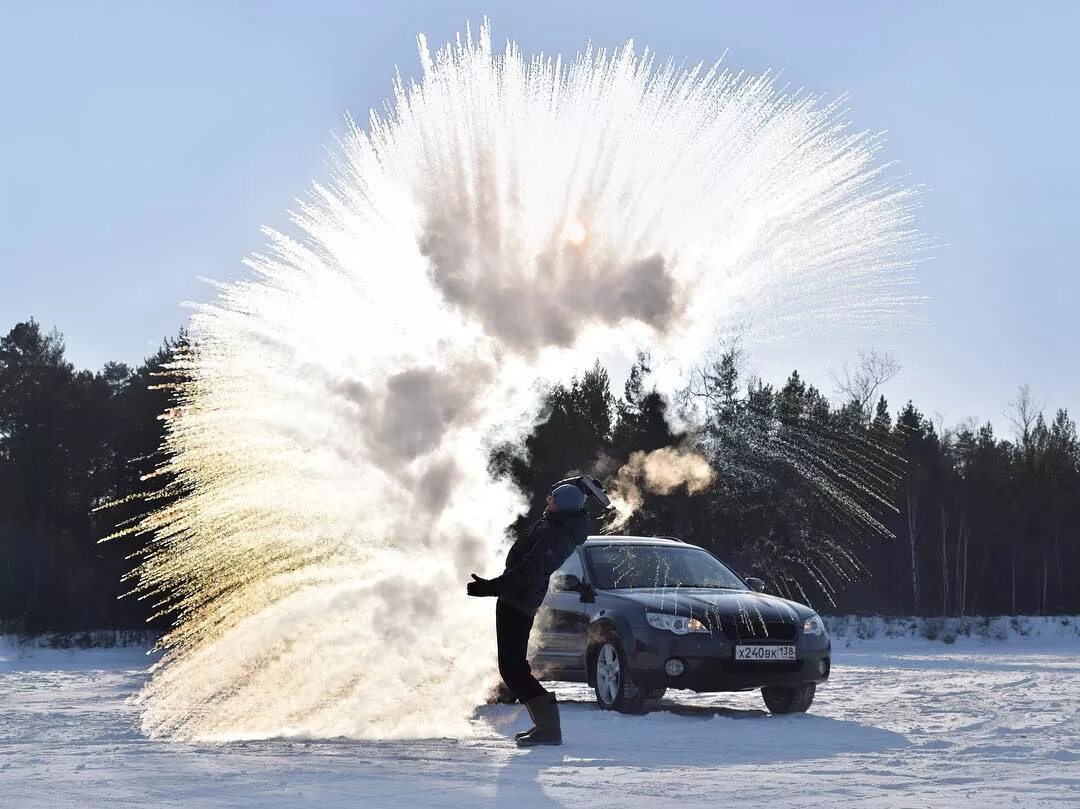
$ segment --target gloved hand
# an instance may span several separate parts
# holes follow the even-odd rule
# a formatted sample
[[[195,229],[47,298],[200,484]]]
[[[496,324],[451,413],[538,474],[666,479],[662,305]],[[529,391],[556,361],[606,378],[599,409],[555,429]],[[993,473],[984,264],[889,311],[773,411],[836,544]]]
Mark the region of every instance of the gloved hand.
[[[475,597],[493,597],[499,595],[498,588],[494,581],[481,578],[474,574],[472,574],[473,581],[467,584],[467,595]]]

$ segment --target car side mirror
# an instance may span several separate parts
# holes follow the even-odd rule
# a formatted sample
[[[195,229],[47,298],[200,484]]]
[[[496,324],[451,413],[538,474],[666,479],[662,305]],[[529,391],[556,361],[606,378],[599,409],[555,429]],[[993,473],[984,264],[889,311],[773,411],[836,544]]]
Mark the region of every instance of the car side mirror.
[[[766,588],[766,584],[762,579],[755,577],[746,577],[745,582],[751,589],[757,592],[765,592]]]
[[[580,591],[582,587],[582,583],[579,577],[573,574],[563,573],[557,573],[552,576],[551,582],[553,589],[558,592],[575,592]]]

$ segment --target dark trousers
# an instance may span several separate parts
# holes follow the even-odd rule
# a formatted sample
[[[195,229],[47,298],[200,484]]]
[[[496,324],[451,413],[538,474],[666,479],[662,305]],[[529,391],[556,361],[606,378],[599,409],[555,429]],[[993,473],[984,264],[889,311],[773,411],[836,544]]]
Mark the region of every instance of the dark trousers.
[[[496,627],[499,671],[502,678],[517,699],[523,703],[546,692],[537,679],[532,675],[531,668],[527,660],[527,649],[534,618],[500,600],[496,606]]]

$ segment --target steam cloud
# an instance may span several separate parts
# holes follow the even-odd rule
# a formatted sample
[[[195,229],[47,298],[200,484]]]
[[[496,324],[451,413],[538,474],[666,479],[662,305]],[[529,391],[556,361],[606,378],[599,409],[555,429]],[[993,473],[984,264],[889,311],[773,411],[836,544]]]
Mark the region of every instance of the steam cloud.
[[[296,736],[406,737],[471,733],[469,715],[495,677],[492,602],[463,597],[469,571],[499,572],[506,527],[525,506],[521,493],[488,474],[489,447],[524,435],[538,417],[537,379],[561,380],[615,345],[631,355],[646,344],[656,356],[697,357],[723,327],[762,313],[774,332],[791,333],[808,324],[863,325],[904,316],[903,285],[922,241],[910,225],[912,192],[881,174],[874,138],[846,130],[837,104],[783,93],[767,77],[747,78],[713,67],[684,71],[637,57],[631,44],[613,53],[588,51],[569,62],[493,51],[487,27],[432,55],[420,38],[421,81],[397,84],[390,114],[372,115],[365,130],[350,120],[328,185],[315,185],[295,216],[295,237],[268,230],[269,248],[249,261],[252,279],[221,285],[217,300],[195,307],[190,330],[194,349],[175,363],[183,379],[179,407],[167,415],[168,483],[154,512],[130,530],[152,533],[153,542],[135,575],[137,591],[177,620],[163,641],[166,652],[140,696],[143,731],[155,736],[220,739]],[[622,495],[632,504],[634,487],[706,486],[707,473],[693,456],[654,454],[635,461]]]
[[[698,453],[682,448],[665,447],[648,453],[637,451],[631,454],[629,461],[617,471],[611,487],[610,496],[616,516],[608,525],[608,532],[614,532],[622,528],[643,505],[645,492],[665,496],[684,486],[689,494],[697,494],[707,489],[714,481],[714,472],[706,458]]]

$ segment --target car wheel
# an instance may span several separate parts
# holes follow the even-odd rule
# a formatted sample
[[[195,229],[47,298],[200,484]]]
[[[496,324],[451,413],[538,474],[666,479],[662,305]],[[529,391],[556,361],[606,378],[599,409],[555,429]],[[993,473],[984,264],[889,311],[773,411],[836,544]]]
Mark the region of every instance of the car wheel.
[[[659,687],[647,691],[645,697],[651,700],[659,700],[663,698],[667,689],[666,687]]]
[[[817,685],[813,683],[809,683],[793,687],[779,686],[762,687],[762,695],[767,708],[771,714],[780,714],[799,713],[807,711],[813,701]]]
[[[596,651],[594,660],[595,682],[595,691],[598,703],[602,709],[619,711],[625,713],[641,713],[646,692],[634,682],[623,646],[615,636],[609,636],[602,641]]]

